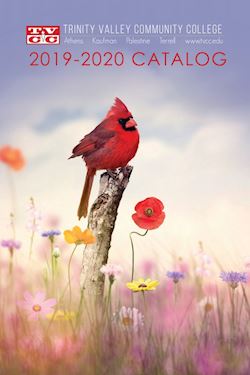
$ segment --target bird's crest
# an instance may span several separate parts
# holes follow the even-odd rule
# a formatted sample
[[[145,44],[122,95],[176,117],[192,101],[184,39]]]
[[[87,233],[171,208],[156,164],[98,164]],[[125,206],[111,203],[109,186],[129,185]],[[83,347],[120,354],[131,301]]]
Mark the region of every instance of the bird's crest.
[[[116,96],[114,103],[107,113],[106,118],[111,117],[109,116],[115,115],[119,113],[131,113],[128,110],[128,109],[124,103],[117,97]]]

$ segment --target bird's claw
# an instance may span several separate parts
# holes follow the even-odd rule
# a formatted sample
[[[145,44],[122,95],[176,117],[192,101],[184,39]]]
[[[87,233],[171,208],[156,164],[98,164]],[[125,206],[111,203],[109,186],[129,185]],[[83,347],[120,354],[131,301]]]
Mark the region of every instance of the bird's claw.
[[[119,169],[120,168],[113,170],[107,170],[106,172],[111,178],[115,180],[119,178],[119,172],[118,174]]]

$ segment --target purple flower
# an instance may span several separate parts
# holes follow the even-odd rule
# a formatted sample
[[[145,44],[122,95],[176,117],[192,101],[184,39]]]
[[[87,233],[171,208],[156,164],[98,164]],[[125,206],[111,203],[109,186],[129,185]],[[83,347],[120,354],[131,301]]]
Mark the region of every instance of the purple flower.
[[[180,279],[183,279],[184,277],[184,273],[179,271],[168,271],[167,273],[167,277],[173,280],[174,283],[178,283]]]
[[[62,233],[61,232],[60,230],[50,230],[48,231],[44,231],[41,233],[42,237],[49,237],[51,240],[54,236],[58,236]]]
[[[226,282],[234,289],[238,286],[239,283],[247,283],[248,279],[247,274],[246,272],[235,272],[231,271],[229,272],[221,272],[220,277],[222,280]]]
[[[9,249],[18,249],[16,250],[20,249],[21,245],[21,243],[22,242],[11,239],[8,239],[10,240],[2,240],[1,242],[1,246]]]

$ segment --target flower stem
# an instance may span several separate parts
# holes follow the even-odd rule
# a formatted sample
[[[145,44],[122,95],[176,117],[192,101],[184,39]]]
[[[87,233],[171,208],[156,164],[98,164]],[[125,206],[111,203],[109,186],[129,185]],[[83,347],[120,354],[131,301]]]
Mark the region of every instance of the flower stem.
[[[174,283],[174,302],[176,306],[178,294],[178,283]]]
[[[235,289],[233,288],[231,288],[231,300],[232,312],[231,331],[231,345],[233,345],[235,333]]]
[[[76,316],[76,329],[78,328],[81,320],[82,312],[82,307],[84,299],[84,290],[82,287],[80,294],[80,299],[78,309]]]
[[[13,269],[13,254],[14,256],[13,248],[9,248],[10,255],[9,266],[9,271],[10,277],[12,277]]]
[[[7,167],[6,170],[8,183],[9,187],[11,203],[11,208],[13,215],[14,216],[16,212],[16,195],[15,186],[12,173],[9,167]]]
[[[78,245],[76,244],[73,250],[69,259],[68,266],[68,277],[69,293],[69,311],[70,309],[72,296],[71,283],[70,271],[71,263],[73,256],[76,250]]]
[[[10,223],[13,235],[13,239],[15,240],[16,239],[16,235],[15,222],[15,217],[14,213],[10,213]]]
[[[33,247],[34,242],[35,232],[34,228],[36,227],[36,218],[33,210],[32,227],[32,230],[30,240],[29,255],[29,259],[31,259]],[[35,205],[34,200],[31,196],[30,201],[31,209],[34,210],[35,209]]]
[[[146,317],[147,311],[147,307],[146,302],[145,291],[142,291],[143,299],[144,309],[144,313]]]
[[[57,278],[58,270],[58,258],[54,256],[53,255],[54,261],[54,266],[55,280]]]
[[[54,274],[55,278],[54,283],[55,289],[55,293],[54,293],[56,297],[57,298],[59,291],[58,275],[58,258],[54,256],[53,255],[54,265]]]
[[[35,233],[33,230],[31,236],[30,241],[29,254],[29,258],[30,260],[32,255],[32,251],[34,240]]]
[[[142,237],[146,235],[148,231],[147,229],[143,234],[136,232],[130,232],[129,236],[130,238],[131,245],[132,251],[132,266],[131,281],[133,281],[134,277],[134,257],[135,259],[134,254],[134,246],[132,238],[133,233],[134,234],[136,234]]]
[[[54,293],[54,289],[55,277],[55,271],[54,258],[53,254],[54,246],[54,238],[52,237],[50,238],[51,248],[51,270],[52,286],[52,293]]]
[[[107,302],[107,306],[109,318],[111,315],[111,293],[112,289],[113,281],[109,281],[108,297]]]

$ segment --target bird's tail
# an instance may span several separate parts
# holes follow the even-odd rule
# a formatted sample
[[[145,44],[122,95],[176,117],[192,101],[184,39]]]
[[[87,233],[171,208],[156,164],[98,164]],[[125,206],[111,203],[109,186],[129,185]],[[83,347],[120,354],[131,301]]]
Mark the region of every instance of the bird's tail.
[[[90,195],[94,177],[96,170],[91,168],[90,167],[87,171],[87,175],[86,176],[83,190],[80,203],[78,210],[78,217],[80,221],[81,217],[86,217],[88,212],[88,208],[89,200]]]

